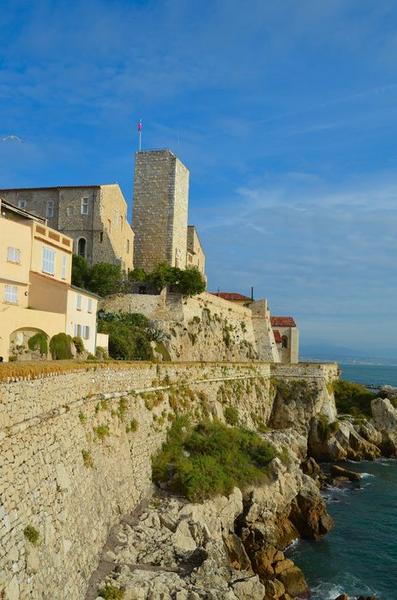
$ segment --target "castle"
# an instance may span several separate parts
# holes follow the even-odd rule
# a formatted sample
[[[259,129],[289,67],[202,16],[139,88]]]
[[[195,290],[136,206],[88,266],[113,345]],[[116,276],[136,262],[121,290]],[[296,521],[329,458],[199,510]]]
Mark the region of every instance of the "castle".
[[[196,228],[188,223],[189,189],[189,169],[168,149],[141,151],[136,153],[134,181],[134,201],[131,227],[128,218],[127,204],[118,184],[105,184],[86,186],[66,186],[35,188],[0,189],[0,198],[25,214],[25,218],[41,219],[44,225],[62,234],[62,239],[70,239],[70,252],[85,257],[90,265],[103,262],[120,265],[125,274],[137,267],[150,273],[158,264],[165,262],[172,266],[183,269],[195,267],[205,276],[205,254]],[[211,358],[295,363],[299,361],[299,334],[292,317],[271,317],[266,301],[253,302],[253,298],[241,296],[236,302],[236,294],[222,293],[216,303],[212,294],[206,294],[198,313],[194,307],[176,309],[172,299],[140,298],[136,295],[125,302],[116,301],[114,306],[107,304],[109,309],[122,306],[134,312],[142,312],[151,319],[159,319],[165,327],[165,321],[171,322],[173,313],[186,320],[186,332],[190,326],[189,315],[197,321],[210,304],[222,320],[235,322],[236,343],[240,349],[235,355],[230,353],[230,329],[225,332],[218,331],[219,340],[214,338],[214,348],[205,347],[204,340],[200,352],[191,344],[187,347],[182,335],[179,347],[174,344],[172,358],[176,360],[188,357],[204,360]],[[18,290],[21,282],[11,281],[0,271],[0,287],[4,288],[0,304],[9,304],[5,290],[11,285]],[[10,247],[6,247],[0,259],[1,271]],[[189,337],[196,340],[198,332],[189,332]],[[244,324],[244,330],[239,333],[240,321]],[[4,265],[4,273],[9,271],[8,265]],[[246,331],[251,331],[249,342]]]

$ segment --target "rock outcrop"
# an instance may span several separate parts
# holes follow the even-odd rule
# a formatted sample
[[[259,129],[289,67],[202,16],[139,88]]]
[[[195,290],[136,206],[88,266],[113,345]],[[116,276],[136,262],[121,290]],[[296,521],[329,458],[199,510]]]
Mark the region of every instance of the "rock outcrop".
[[[272,461],[267,482],[259,487],[252,487],[242,492],[235,488],[228,498],[220,496],[199,504],[192,504],[181,498],[164,495],[155,497],[136,523],[126,520],[119,525],[113,535],[114,543],[104,554],[100,570],[107,564],[109,573],[98,587],[109,585],[125,590],[123,598],[127,600],[148,600],[156,598],[187,600],[204,599],[249,600],[287,600],[308,595],[308,587],[302,572],[284,553],[285,548],[296,538],[318,539],[331,528],[332,523],[315,482],[300,469],[304,440],[292,432],[272,432],[268,437],[277,448],[282,459],[276,458]],[[95,598],[94,588],[88,598]],[[287,439],[289,450],[284,450]]]
[[[385,398],[377,398],[371,401],[371,409],[376,429],[381,433],[381,446],[383,453],[387,456],[397,456],[397,410],[389,399]]]

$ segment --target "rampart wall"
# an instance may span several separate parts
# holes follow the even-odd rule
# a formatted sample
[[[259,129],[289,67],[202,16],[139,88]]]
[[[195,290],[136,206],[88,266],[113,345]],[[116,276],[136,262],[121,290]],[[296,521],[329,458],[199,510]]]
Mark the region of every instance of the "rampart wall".
[[[165,439],[166,432],[176,414],[187,413],[196,420],[212,414],[223,420],[223,406],[232,405],[238,409],[241,422],[251,428],[267,422],[272,411],[271,378],[297,376],[293,370],[287,372],[285,366],[262,363],[189,363],[167,364],[132,363],[106,366],[87,366],[87,370],[0,384],[0,597],[10,600],[79,600],[84,598],[90,576],[94,569],[110,528],[124,514],[132,510],[151,490],[151,457]],[[305,365],[297,375],[309,381],[316,379],[321,393],[327,394],[327,380],[336,377],[336,365]],[[26,537],[27,527],[39,536],[36,546]]]

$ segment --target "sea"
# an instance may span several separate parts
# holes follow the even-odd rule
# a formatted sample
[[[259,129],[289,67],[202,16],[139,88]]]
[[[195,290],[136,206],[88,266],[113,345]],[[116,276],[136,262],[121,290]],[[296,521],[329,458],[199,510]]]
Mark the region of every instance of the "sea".
[[[364,474],[359,487],[352,485],[342,489],[330,488],[323,493],[330,513],[335,521],[335,528],[319,542],[298,541],[289,551],[289,555],[303,571],[312,593],[311,600],[335,600],[339,594],[346,593],[353,599],[359,596],[374,596],[379,600],[397,600],[397,460],[381,459],[373,462],[365,461],[359,463],[349,462],[347,468]],[[342,378],[351,381],[374,386],[386,384],[397,386],[397,366],[374,365],[342,364]]]

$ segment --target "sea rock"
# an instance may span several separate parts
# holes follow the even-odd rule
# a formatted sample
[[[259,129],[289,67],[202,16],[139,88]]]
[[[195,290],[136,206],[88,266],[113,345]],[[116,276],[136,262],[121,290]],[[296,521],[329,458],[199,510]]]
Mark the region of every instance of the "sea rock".
[[[294,598],[298,596],[300,598],[304,598],[309,596],[309,589],[307,583],[305,579],[302,571],[295,564],[289,568],[283,571],[278,577],[278,578],[284,586],[287,593]]]
[[[334,600],[350,600],[348,595],[344,593],[340,595]]]
[[[338,478],[340,477],[345,478],[350,481],[353,482],[360,482],[361,480],[361,474],[344,468],[337,465],[331,465],[330,470],[331,475]]]
[[[380,449],[373,443],[363,437],[356,428],[355,424],[350,420],[341,420],[326,424],[323,419],[315,419],[312,420],[309,432],[308,443],[308,449],[309,455],[320,461],[343,461],[348,459],[355,460],[372,460],[379,457],[381,453]],[[367,435],[374,434],[369,426],[365,431]]]
[[[382,449],[384,453],[389,456],[397,456],[397,410],[392,404],[390,400],[386,398],[377,398],[371,401],[371,409],[375,426],[380,432],[382,436]]]
[[[289,518],[298,531],[301,537],[312,540],[318,540],[331,530],[333,526],[333,521],[327,511],[325,503],[312,480],[306,476],[306,484],[301,490],[292,503]]]
[[[265,597],[266,589],[264,585],[260,582],[258,576],[254,576],[249,578],[242,581],[238,581],[232,585],[233,591],[238,600],[251,600],[256,599],[261,600]]]
[[[230,564],[234,569],[239,570],[244,570],[251,571],[252,569],[251,563],[246,551],[243,543],[241,539],[234,533],[229,533],[224,539],[225,546],[229,559]]]

